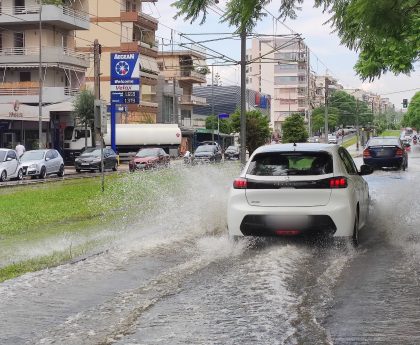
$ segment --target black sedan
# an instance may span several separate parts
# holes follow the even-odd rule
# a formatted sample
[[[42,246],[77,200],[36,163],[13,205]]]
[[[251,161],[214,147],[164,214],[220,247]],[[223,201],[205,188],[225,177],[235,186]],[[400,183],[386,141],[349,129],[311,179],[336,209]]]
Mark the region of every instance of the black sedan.
[[[192,163],[193,165],[203,163],[211,163],[220,162],[222,159],[222,155],[215,145],[211,145],[205,144],[206,145],[202,145],[198,146],[192,157]]]
[[[370,139],[363,152],[363,160],[365,164],[375,168],[392,167],[405,170],[408,166],[408,157],[406,149],[410,144],[405,144],[397,137],[375,137]]]
[[[96,170],[101,171],[101,148],[87,148],[80,156],[75,159],[75,166],[76,172],[80,172],[83,170],[87,170],[92,171]],[[118,162],[116,153],[112,149],[108,148],[103,148],[104,160],[104,169],[111,169],[114,171],[116,171],[118,167]]]
[[[240,158],[240,151],[238,146],[230,146],[225,150],[224,154],[225,160],[236,160]]]

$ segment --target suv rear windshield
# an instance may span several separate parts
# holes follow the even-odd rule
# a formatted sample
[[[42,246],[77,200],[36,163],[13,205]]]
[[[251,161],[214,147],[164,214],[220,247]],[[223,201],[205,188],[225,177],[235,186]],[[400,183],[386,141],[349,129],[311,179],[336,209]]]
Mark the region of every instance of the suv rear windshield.
[[[333,172],[332,156],[325,152],[266,152],[255,155],[248,168],[247,174],[261,176],[281,176],[318,175],[329,174]]]
[[[387,145],[400,146],[400,144],[398,138],[373,138],[368,142],[367,146],[382,146]]]

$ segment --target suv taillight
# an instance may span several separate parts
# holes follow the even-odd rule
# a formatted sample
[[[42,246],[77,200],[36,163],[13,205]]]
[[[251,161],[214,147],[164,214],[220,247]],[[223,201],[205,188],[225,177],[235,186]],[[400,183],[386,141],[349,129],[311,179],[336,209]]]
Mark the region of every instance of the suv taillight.
[[[332,189],[342,188],[346,188],[347,186],[347,179],[344,177],[334,177],[329,179],[329,187]]]
[[[247,187],[247,179],[243,178],[238,178],[234,180],[233,184],[233,188],[236,189],[246,189]]]
[[[371,157],[371,155],[369,149],[365,149],[363,152],[363,158],[367,158]]]
[[[399,147],[396,151],[395,155],[398,156],[403,156],[403,152],[405,152],[400,148]]]

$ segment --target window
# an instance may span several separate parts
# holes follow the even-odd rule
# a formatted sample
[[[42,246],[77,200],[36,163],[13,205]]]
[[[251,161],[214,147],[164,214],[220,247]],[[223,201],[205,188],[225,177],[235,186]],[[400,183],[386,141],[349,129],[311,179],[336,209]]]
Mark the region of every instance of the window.
[[[17,158],[16,153],[13,151],[8,151],[7,158],[5,159],[10,158],[14,160],[18,159]]]
[[[22,32],[15,32],[14,35],[14,47],[17,48],[23,48],[25,46],[24,41],[24,33]],[[17,53],[19,53],[19,51],[18,49]],[[21,54],[23,52],[21,51],[20,51]]]
[[[78,139],[85,138],[85,130],[75,130],[75,137],[76,141]],[[90,136],[90,132],[91,131],[87,130],[87,138],[91,137]]]
[[[358,172],[354,162],[350,155],[345,149],[341,148],[339,150],[339,155],[346,169],[347,173],[352,174],[358,174]]]
[[[333,172],[332,156],[325,152],[267,152],[265,153],[261,153],[255,156],[249,166],[247,174],[261,176],[290,176],[313,175],[318,175],[329,174]]]
[[[45,159],[51,159],[55,158],[53,156],[53,152],[54,151],[51,150],[47,151],[47,152],[45,156]]]
[[[20,82],[27,82],[31,81],[31,72],[20,72],[19,77]]]
[[[296,76],[275,76],[274,79],[274,84],[277,85],[281,85],[296,84],[298,80],[298,77]]]

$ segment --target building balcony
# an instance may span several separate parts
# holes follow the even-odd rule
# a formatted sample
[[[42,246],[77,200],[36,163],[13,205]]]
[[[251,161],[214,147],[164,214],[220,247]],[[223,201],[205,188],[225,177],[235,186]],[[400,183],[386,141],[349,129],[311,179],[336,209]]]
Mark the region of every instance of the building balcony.
[[[153,58],[157,58],[158,54],[158,48],[155,46],[139,41],[134,41],[130,42],[121,42],[120,47],[120,51],[123,52],[139,52],[144,56],[148,56]]]
[[[158,20],[153,17],[141,12],[132,11],[130,12],[126,12],[122,11],[121,13],[120,11],[120,18],[121,22],[131,22],[135,23],[141,27],[143,29],[145,29],[153,31],[157,31],[158,27]]]
[[[202,106],[206,106],[208,105],[206,99],[207,98],[191,95],[183,95],[179,97],[179,104],[182,105]]]
[[[193,83],[206,83],[206,76],[202,74],[192,70],[181,70],[179,75],[178,76],[178,80]]]
[[[49,65],[54,64],[69,65],[83,68],[85,69],[89,67],[90,63],[88,54],[82,53],[63,47],[42,47],[42,54],[41,59],[43,64],[47,64]],[[16,66],[21,65],[27,65],[32,66],[39,63],[39,47],[12,47],[10,48],[4,48],[0,49],[0,65],[12,65]]]
[[[4,83],[0,84],[0,103],[5,103],[17,100],[21,103],[39,103],[39,86],[38,82],[12,82],[10,83]],[[78,94],[81,90],[78,88],[73,88],[61,86],[46,86],[42,88],[42,99],[43,103],[55,103],[67,101]]]
[[[66,6],[44,5],[42,7],[41,19],[43,23],[53,25],[57,27],[69,30],[88,30],[90,26],[89,14],[78,11]],[[16,25],[20,26],[25,25],[37,25],[39,22],[39,14],[40,6],[20,6],[8,7],[2,6],[0,9],[0,22],[1,26],[5,26]]]

